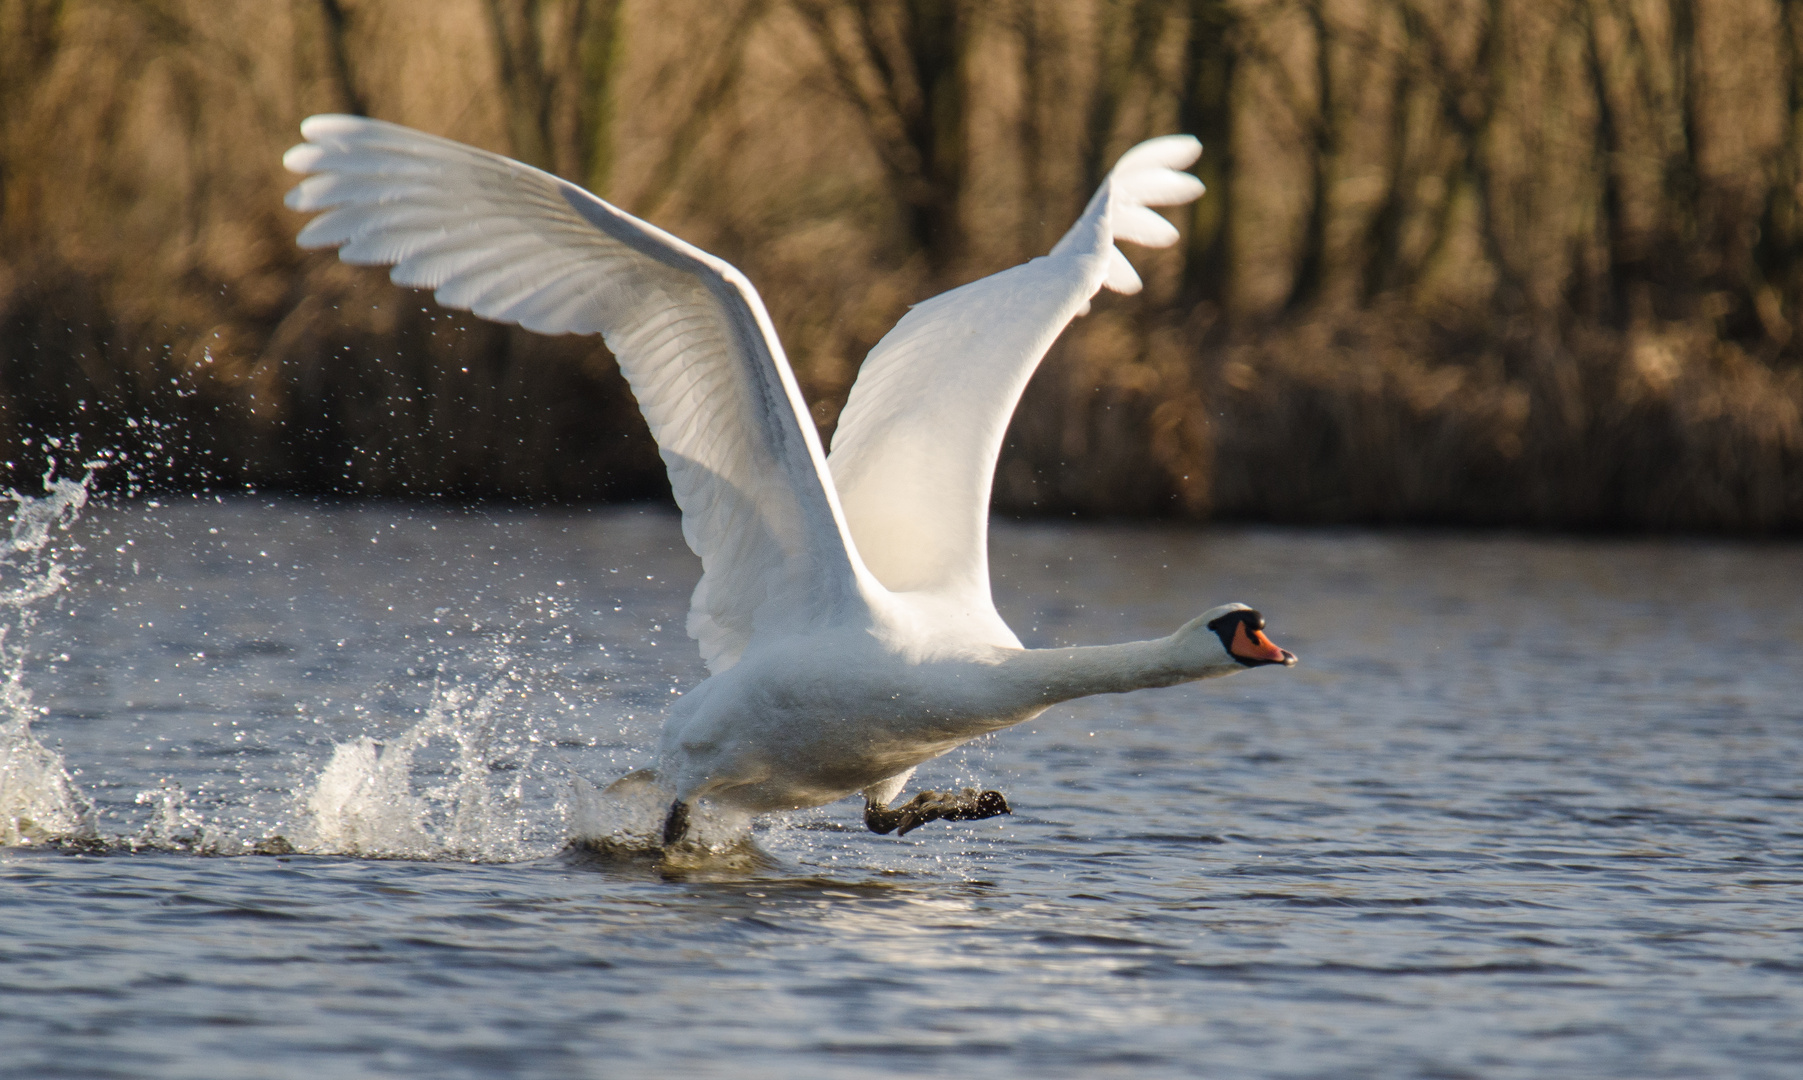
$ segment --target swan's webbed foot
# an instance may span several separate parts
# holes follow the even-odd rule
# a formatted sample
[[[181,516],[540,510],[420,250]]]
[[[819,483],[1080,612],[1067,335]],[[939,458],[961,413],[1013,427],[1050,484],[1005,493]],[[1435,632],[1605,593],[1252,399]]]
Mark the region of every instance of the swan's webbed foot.
[[[663,826],[663,846],[672,847],[684,838],[689,828],[691,812],[691,805],[679,798],[672,802]]]
[[[958,821],[977,820],[1012,813],[1011,808],[1002,793],[993,790],[980,792],[974,788],[966,788],[960,793],[925,791],[918,793],[911,801],[897,808],[881,807],[867,800],[864,816],[866,826],[874,833],[904,835],[923,824],[936,820]]]

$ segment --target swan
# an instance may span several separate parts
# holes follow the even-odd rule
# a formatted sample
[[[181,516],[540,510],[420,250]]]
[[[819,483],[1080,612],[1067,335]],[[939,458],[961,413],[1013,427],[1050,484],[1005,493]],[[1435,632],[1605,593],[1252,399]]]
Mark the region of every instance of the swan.
[[[737,268],[553,175],[488,152],[377,119],[321,114],[306,119],[283,165],[303,177],[284,200],[294,211],[318,212],[297,235],[303,249],[334,248],[347,264],[390,265],[395,284],[432,290],[439,304],[543,334],[601,334],[628,381],[664,459],[687,543],[703,563],[686,622],[710,673],[667,713],[656,769],[633,774],[671,797],[661,839],[667,847],[684,841],[698,799],[756,814],[822,805],[862,792],[869,829],[903,834],[931,820],[972,820],[1012,812],[1000,791],[923,792],[895,806],[917,765],[974,738],[1030,719],[1061,700],[1206,679],[1297,660],[1266,637],[1264,616],[1242,603],[1214,606],[1161,639],[1095,647],[1025,649],[993,606],[987,562],[987,514],[995,462],[1017,399],[1052,342],[1101,288],[1134,294],[1142,283],[1114,241],[1168,247],[1180,234],[1151,207],[1188,203],[1205,190],[1185,169],[1201,155],[1201,143],[1183,134],[1154,138],[1128,150],[1051,253],[915,305],[867,355],[826,455],[760,295]]]

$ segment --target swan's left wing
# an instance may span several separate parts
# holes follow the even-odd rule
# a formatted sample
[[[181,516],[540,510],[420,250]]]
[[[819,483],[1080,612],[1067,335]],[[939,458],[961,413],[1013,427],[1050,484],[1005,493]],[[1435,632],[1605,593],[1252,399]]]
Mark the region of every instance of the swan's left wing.
[[[667,466],[687,542],[704,563],[687,627],[716,673],[734,664],[757,629],[790,632],[868,618],[867,576],[850,545],[813,424],[760,298],[739,270],[547,173],[484,151],[385,122],[347,116],[315,116],[302,123],[303,142],[283,158],[289,170],[310,175],[288,194],[287,205],[298,210],[325,210],[299,234],[303,247],[337,247],[345,262],[394,266],[390,276],[397,284],[433,289],[439,303],[541,333],[602,334],[631,386]]]
[[[866,358],[838,422],[829,463],[852,536],[867,569],[891,591],[936,593],[974,616],[994,618],[989,587],[986,528],[994,467],[1009,420],[1029,377],[1069,320],[1087,311],[1091,297],[1103,286],[1124,293],[1138,292],[1142,282],[1114,243],[1117,239],[1160,248],[1176,241],[1179,232],[1150,206],[1186,204],[1203,194],[1202,182],[1181,170],[1196,161],[1202,146],[1191,136],[1168,136],[1141,143],[1122,156],[1079,219],[1048,255],[948,292],[913,307]]]

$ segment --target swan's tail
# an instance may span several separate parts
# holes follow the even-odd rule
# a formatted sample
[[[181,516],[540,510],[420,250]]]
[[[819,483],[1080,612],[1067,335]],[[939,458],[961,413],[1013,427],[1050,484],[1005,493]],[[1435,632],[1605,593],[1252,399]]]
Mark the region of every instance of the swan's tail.
[[[604,794],[618,798],[628,798],[647,793],[647,788],[662,791],[656,770],[647,768],[634,771],[613,782],[604,790]]]
[[[585,779],[575,778],[571,793],[569,842],[572,846],[627,851],[653,851],[656,847],[656,836],[671,796],[659,785],[657,773],[649,768],[628,774],[599,790]]]
[[[752,840],[748,814],[702,804],[685,840],[673,847],[663,844],[663,828],[672,796],[654,769],[641,769],[622,777],[600,790],[578,777],[574,784],[569,840],[563,856],[579,863],[654,865],[660,874],[725,873],[735,875],[766,871],[780,864]]]

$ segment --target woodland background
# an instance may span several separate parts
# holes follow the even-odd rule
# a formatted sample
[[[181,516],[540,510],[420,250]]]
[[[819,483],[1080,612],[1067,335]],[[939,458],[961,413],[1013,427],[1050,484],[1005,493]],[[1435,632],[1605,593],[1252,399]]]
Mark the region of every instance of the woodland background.
[[[246,0],[0,0],[0,442],[14,486],[35,485],[48,457],[114,454],[109,482],[136,490],[236,487],[389,496],[575,500],[668,497],[659,460],[612,361],[595,338],[546,339],[481,323],[291,242],[303,219],[283,208],[280,156],[311,112],[353,111],[413,125],[548,167],[741,266],[763,292],[826,437],[866,351],[912,302],[1046,251],[1119,153],[1144,136],[1182,130],[1202,137],[1207,197],[1177,214],[1185,240],[1173,251],[1129,251],[1148,286],[1139,297],[1104,296],[1063,338],[1026,393],[997,474],[996,507],[1011,512],[1795,533],[1803,524],[1803,10],[1800,0]]]

